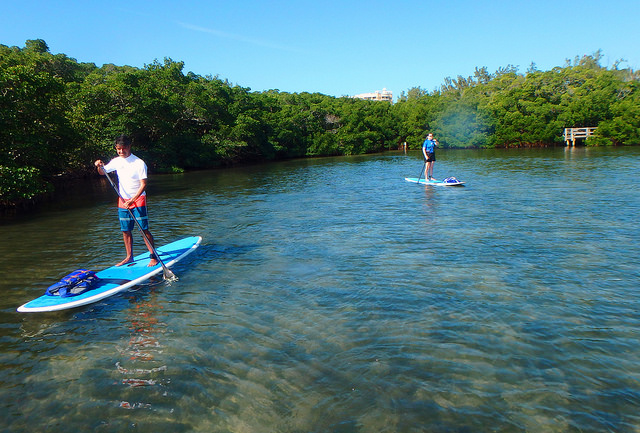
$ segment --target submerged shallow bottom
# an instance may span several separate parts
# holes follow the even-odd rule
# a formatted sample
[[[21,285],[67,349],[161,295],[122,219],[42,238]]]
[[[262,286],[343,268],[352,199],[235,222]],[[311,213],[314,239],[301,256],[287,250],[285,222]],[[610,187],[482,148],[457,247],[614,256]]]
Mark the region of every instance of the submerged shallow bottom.
[[[203,235],[203,246],[173,268],[180,280],[170,283],[157,279],[124,294],[75,311],[40,315],[15,314],[15,307],[38,293],[49,281],[75,267],[105,267],[120,259],[121,247],[109,194],[92,198],[97,206],[50,213],[0,227],[3,282],[0,401],[6,415],[0,423],[9,431],[113,431],[186,432],[341,431],[345,432],[590,431],[639,431],[640,318],[637,313],[638,230],[634,221],[640,201],[629,185],[639,167],[636,149],[558,150],[486,152],[444,152],[435,169],[438,176],[454,175],[467,183],[465,188],[431,188],[404,182],[404,176],[419,174],[420,160],[411,156],[395,155],[290,162],[231,171],[198,173],[158,179],[150,195],[151,229],[160,244],[188,235]]]

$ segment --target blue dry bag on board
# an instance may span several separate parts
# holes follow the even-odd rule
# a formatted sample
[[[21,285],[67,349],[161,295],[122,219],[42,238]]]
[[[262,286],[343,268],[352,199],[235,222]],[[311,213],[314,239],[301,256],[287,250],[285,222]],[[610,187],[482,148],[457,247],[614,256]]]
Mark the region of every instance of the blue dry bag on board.
[[[448,177],[443,180],[444,183],[458,183],[459,181],[454,177]]]
[[[58,282],[48,287],[45,293],[50,296],[54,296],[69,297],[81,294],[92,288],[99,279],[93,271],[81,269],[73,272],[65,276]]]

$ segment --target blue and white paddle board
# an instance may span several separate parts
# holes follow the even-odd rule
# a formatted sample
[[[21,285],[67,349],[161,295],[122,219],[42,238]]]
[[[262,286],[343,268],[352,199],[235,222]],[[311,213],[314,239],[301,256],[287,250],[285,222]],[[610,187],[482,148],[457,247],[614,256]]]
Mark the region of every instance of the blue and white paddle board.
[[[453,182],[445,182],[433,179],[427,180],[424,178],[405,178],[405,180],[409,182],[423,184],[423,185],[444,186],[464,186],[464,182],[459,181]]]
[[[46,312],[63,310],[77,307],[93,303],[118,293],[143,282],[164,271],[160,264],[149,268],[150,255],[148,252],[134,257],[134,262],[120,266],[113,266],[96,273],[96,276],[100,279],[93,288],[77,296],[66,297],[43,295],[19,307],[16,311],[23,312]],[[169,267],[185,257],[192,252],[200,245],[202,238],[198,236],[185,238],[155,249],[166,266]]]

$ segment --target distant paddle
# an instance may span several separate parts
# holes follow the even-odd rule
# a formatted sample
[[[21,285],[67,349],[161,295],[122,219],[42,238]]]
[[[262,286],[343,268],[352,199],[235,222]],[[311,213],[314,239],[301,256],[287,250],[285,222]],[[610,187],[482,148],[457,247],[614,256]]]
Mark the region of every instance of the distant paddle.
[[[421,177],[424,172],[426,165],[426,160],[425,160],[422,168],[419,175],[418,180],[417,182],[420,183],[420,181]]]
[[[170,270],[166,266],[160,257],[155,248],[145,233],[141,225],[134,215],[130,208],[127,208],[127,210],[139,229],[145,239],[148,246],[152,249],[155,256],[161,265],[163,269],[163,278],[166,280],[174,281],[178,279],[176,275]],[[104,170],[104,166],[102,166],[103,171],[106,177],[116,193],[120,198],[124,200],[120,194],[117,188],[107,172]]]

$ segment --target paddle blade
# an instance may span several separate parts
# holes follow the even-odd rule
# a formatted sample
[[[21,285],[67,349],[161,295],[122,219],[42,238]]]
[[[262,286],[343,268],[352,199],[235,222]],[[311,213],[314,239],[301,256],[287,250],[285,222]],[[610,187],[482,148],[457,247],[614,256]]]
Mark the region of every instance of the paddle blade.
[[[177,281],[178,279],[178,277],[170,270],[166,267],[163,267],[163,278],[171,282],[173,281]]]

